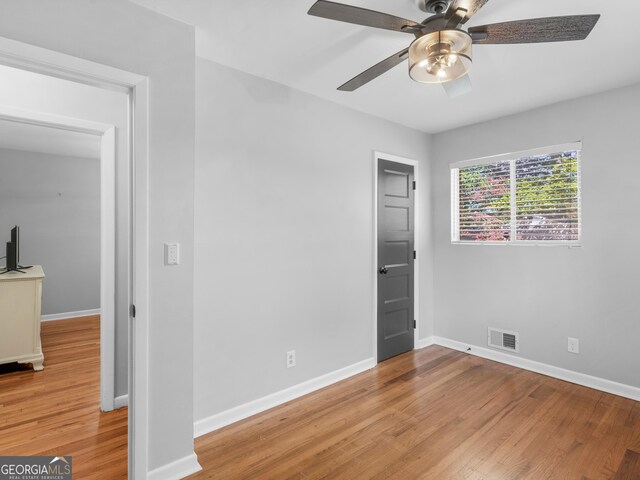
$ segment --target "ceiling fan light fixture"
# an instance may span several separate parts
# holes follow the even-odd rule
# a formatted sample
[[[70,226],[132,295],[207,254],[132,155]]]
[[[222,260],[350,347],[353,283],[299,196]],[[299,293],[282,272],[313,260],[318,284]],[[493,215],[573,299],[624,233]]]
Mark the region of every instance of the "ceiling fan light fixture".
[[[453,29],[428,33],[414,40],[409,49],[409,75],[415,81],[423,83],[442,83],[454,80],[463,76],[470,70],[472,63],[472,40],[469,34],[461,30]]]

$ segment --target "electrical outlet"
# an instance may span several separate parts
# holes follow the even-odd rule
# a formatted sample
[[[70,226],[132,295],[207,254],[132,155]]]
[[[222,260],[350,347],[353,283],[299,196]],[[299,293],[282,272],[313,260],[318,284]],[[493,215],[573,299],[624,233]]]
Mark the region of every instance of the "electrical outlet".
[[[568,337],[568,352],[576,354],[579,354],[579,339],[570,337]]]
[[[295,350],[292,350],[287,352],[286,357],[286,364],[287,368],[291,368],[295,366],[296,364],[296,354]]]
[[[165,261],[165,265],[179,265],[179,243],[165,243],[164,245]]]

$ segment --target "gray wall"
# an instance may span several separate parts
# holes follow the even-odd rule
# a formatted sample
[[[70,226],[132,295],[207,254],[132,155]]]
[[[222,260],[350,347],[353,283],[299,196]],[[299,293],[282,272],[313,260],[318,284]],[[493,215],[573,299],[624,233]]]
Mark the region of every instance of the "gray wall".
[[[0,149],[0,252],[4,252],[4,243],[9,240],[9,230],[14,225],[19,225],[21,234],[20,251],[20,262],[24,265],[39,264],[43,266],[46,277],[43,289],[42,308],[43,315],[98,309],[100,305],[100,163],[98,159],[83,158],[14,150]]]
[[[0,36],[20,41],[143,75],[149,77],[149,271],[137,274],[148,274],[149,297],[149,371],[148,378],[149,468],[153,470],[193,453],[193,376],[189,373],[193,368],[193,243],[195,38],[194,27],[183,24],[124,0],[98,0],[87,2],[72,0],[5,0],[0,18]],[[181,264],[176,267],[163,267],[163,243],[168,241],[181,243]]]
[[[640,254],[638,250],[640,191],[637,185],[640,169],[636,145],[640,126],[640,86],[635,85],[440,134],[434,136],[432,152],[433,166],[435,281],[435,330],[437,335],[486,348],[486,328],[492,326],[521,332],[521,357],[640,387],[640,326],[637,301],[640,296]],[[582,164],[582,247],[573,249],[562,247],[450,245],[450,190],[449,163],[457,161],[563,143],[583,139]],[[567,353],[567,336],[580,338],[580,355]]]
[[[195,315],[195,416],[198,420],[315,377],[373,357],[373,150],[426,161],[429,136],[286,87],[198,58],[196,80]],[[419,267],[424,278],[421,336],[431,333],[431,311],[428,230],[424,231],[419,249],[424,253]],[[418,181],[424,186],[422,211],[428,219],[428,169],[424,163]],[[297,367],[285,369],[285,353],[294,348],[297,353]]]

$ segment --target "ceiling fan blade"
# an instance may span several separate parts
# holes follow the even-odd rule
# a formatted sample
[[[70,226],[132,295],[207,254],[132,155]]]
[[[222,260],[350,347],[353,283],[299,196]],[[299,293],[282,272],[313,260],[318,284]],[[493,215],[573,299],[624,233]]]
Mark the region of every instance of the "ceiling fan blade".
[[[578,16],[566,16],[531,19],[486,25],[469,28],[469,33],[472,37],[474,44],[517,44],[584,40],[592,30],[600,17],[600,15],[580,15]]]
[[[465,23],[483,7],[490,0],[453,0],[445,14],[445,18],[454,20],[454,25],[449,25],[454,29],[457,25]]]
[[[317,0],[308,11],[309,15],[360,25],[391,30],[396,31],[412,33],[421,27],[418,23],[412,21],[380,12],[353,6],[333,2],[325,0]]]
[[[472,84],[469,75],[467,74],[455,80],[443,83],[443,87],[448,97],[452,99],[463,95],[468,93],[472,91]]]
[[[358,75],[339,87],[338,90],[343,91],[353,91],[381,75],[402,62],[408,58],[408,49],[403,49],[375,65]]]

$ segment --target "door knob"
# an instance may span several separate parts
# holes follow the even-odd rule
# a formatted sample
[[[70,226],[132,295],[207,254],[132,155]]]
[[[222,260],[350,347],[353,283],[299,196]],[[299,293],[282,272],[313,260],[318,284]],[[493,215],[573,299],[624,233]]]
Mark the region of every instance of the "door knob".
[[[379,273],[382,274],[386,274],[388,273],[388,269],[384,266],[379,268]]]

